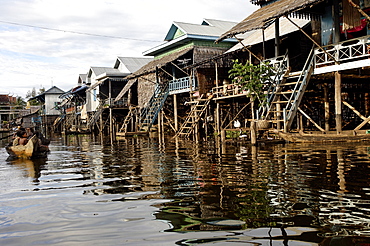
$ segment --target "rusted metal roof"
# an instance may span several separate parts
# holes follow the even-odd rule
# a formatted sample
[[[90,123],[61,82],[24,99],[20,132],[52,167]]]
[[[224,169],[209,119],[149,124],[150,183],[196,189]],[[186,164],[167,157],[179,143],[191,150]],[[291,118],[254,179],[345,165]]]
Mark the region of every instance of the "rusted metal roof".
[[[189,48],[184,49],[158,59],[156,59],[150,62],[135,72],[125,78],[129,80],[129,81],[117,96],[115,100],[116,101],[120,100],[123,96],[131,87],[137,80],[134,78],[136,78],[143,75],[155,72],[156,68],[158,68],[162,67],[171,62],[175,60],[181,56],[194,49],[193,47],[189,47]]]
[[[325,0],[279,0],[263,7],[259,9],[253,13],[241,22],[228,31],[221,35],[219,39],[215,42],[219,42],[224,39],[234,37],[235,35],[244,33],[248,31],[265,28],[271,24],[274,19],[282,16],[302,10],[309,7],[309,8]]]
[[[194,47],[190,47],[184,49],[165,56],[161,58],[153,60],[142,67],[135,72],[128,76],[127,75],[127,79],[129,79],[137,77],[144,74],[151,73],[155,71],[156,67],[162,67],[166,65],[166,64],[175,60],[181,56],[194,49],[192,48]]]

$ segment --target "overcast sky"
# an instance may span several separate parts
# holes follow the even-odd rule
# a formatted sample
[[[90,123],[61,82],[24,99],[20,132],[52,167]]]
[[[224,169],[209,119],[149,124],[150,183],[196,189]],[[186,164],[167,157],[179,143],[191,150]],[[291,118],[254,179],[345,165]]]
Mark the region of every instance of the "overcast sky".
[[[201,24],[204,18],[239,22],[258,8],[246,0],[189,0],[185,1],[169,0],[136,0],[132,1],[124,0],[0,0],[1,7],[0,28],[0,94],[8,94],[25,97],[26,93],[34,88],[38,91],[42,87],[48,89],[52,86],[56,86],[63,90],[68,90],[77,84],[79,74],[87,73],[91,66],[113,67],[117,56],[136,57],[141,57],[143,52],[162,43],[173,21]]]

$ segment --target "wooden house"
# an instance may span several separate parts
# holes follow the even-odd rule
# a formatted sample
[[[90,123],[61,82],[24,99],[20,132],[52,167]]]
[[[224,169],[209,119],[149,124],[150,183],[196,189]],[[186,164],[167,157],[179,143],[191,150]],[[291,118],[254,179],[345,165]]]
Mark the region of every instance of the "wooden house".
[[[113,133],[113,123],[117,121],[122,121],[124,116],[128,113],[127,97],[122,97],[118,100],[115,100],[116,98],[127,82],[126,77],[154,59],[150,57],[118,57],[115,62],[114,67],[110,68],[92,67],[87,74],[86,84],[90,87],[86,91],[86,104],[82,109],[81,116],[85,115],[85,110],[87,115],[87,126],[92,132],[95,128],[102,133],[106,125],[109,125],[109,132]]]
[[[15,108],[16,101],[16,97],[11,96],[6,94],[2,94],[1,96],[0,94],[0,129],[5,128],[9,128],[9,123],[17,117],[19,113],[19,108],[18,110],[16,106]]]
[[[212,57],[220,55],[237,43],[236,38],[226,39],[216,45],[215,41],[218,37],[227,30],[237,23],[232,22],[206,19],[200,25],[178,22],[173,22],[170,29],[167,34],[163,43],[144,52],[144,55],[154,56],[154,60],[127,77],[128,81],[126,85],[115,100],[127,95],[129,99],[128,103],[130,106],[131,110],[123,122],[119,129],[118,135],[128,135],[130,131],[136,134],[139,132],[149,132],[154,123],[161,123],[157,126],[163,126],[166,120],[168,128],[176,132],[184,121],[193,105],[193,97],[201,97],[205,99],[208,92],[212,89],[214,82],[210,80],[209,74],[214,73],[214,69],[209,69],[209,66],[198,66],[196,70],[191,65],[210,59]],[[200,105],[198,106],[203,113],[208,107],[209,100],[201,101],[200,100],[195,103]],[[164,130],[160,127],[159,131]]]
[[[65,93],[64,92],[64,91],[59,88],[55,86],[53,86],[44,92],[34,97],[29,99],[30,100],[36,99],[37,100],[42,104],[41,108],[39,111],[39,118],[36,119],[41,126],[43,131],[45,135],[53,130],[52,129],[53,125],[55,121],[61,114],[59,107],[62,100],[59,96]]]
[[[257,109],[256,119],[269,121],[282,136],[287,137],[289,132],[300,132],[299,137],[307,137],[305,133],[310,133],[314,140],[322,139],[332,141],[346,135],[347,139],[367,132],[370,113],[369,80],[370,71],[369,46],[368,10],[370,6],[368,1],[357,1],[345,0],[341,1],[301,0],[256,1],[251,2],[262,7],[238,24],[223,34],[218,41],[255,30],[261,34],[262,42],[254,44],[247,40],[240,43],[241,49],[255,61],[259,51],[263,59],[282,61],[276,63],[275,76],[266,90],[268,99],[265,105]],[[292,42],[284,38],[280,29],[282,22],[289,23],[300,31],[298,35]],[[272,43],[265,39],[266,30],[270,27],[274,32],[274,39]],[[309,25],[301,26],[299,21],[292,18],[310,20]],[[301,141],[296,138],[290,138],[289,141]]]

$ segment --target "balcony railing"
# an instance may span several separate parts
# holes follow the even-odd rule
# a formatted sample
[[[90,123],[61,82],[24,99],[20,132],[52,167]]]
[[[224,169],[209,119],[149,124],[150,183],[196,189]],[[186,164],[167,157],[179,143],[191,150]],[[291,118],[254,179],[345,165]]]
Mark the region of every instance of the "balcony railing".
[[[367,58],[370,58],[370,36],[365,36],[363,37],[357,38],[349,40],[335,44],[322,47],[324,50],[316,48],[314,53],[315,59],[315,67],[314,74],[318,74],[349,69],[361,67],[370,65],[370,60]]]
[[[182,78],[170,81],[169,84],[169,95],[177,94],[186,92],[190,92],[191,90],[195,90],[196,85],[194,77],[184,77]],[[191,80],[191,84],[190,82]]]
[[[221,98],[230,97],[234,97],[243,96],[247,95],[247,91],[243,91],[241,86],[237,84],[228,84],[226,85],[215,87],[212,88],[212,94],[214,99]]]

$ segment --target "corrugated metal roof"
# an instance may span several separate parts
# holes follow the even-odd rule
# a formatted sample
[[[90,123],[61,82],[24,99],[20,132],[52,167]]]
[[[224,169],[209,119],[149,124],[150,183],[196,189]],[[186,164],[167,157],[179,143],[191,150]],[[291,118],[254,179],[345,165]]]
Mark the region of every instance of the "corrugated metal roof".
[[[224,21],[218,20],[204,19],[203,23],[201,25],[181,22],[173,22],[173,25],[181,30],[186,34],[190,35],[209,36],[219,37],[219,36],[227,30],[228,30],[237,24],[237,22]]]
[[[128,82],[125,86],[117,96],[115,100],[116,101],[120,100],[123,96],[130,88],[136,81],[136,78],[142,75],[144,75],[149,73],[156,72],[155,71],[157,67],[159,68],[165,65],[170,62],[171,62],[190,51],[193,50],[193,47],[189,48],[187,48],[166,56],[159,59],[154,60],[150,62],[131,75],[127,76]]]
[[[228,31],[221,35],[217,42],[219,42],[223,40],[248,31],[253,30],[264,28],[270,25],[272,20],[279,17],[308,8],[310,8],[315,5],[325,0],[279,0],[263,7],[257,10],[241,22],[239,23]]]
[[[122,72],[126,72],[131,73],[135,72],[142,67],[153,60],[155,58],[147,57],[118,57],[115,64],[114,68],[119,69],[120,64],[121,64],[126,68],[125,70],[127,71],[120,71]]]
[[[256,30],[254,33],[242,40],[242,44],[239,43],[231,48],[226,52],[231,52],[236,50],[241,49],[245,46],[248,46],[260,43],[264,42],[263,41],[263,39],[262,30]],[[300,30],[289,21],[285,18],[281,18],[279,22],[279,29],[280,33],[279,36],[283,36],[296,31]],[[264,33],[265,37],[265,41],[271,40],[275,38],[275,27],[276,26],[272,25],[265,29]],[[297,24],[301,28],[305,26],[310,22],[309,20],[297,19],[291,19],[293,22]]]
[[[88,72],[88,77],[90,76],[91,78],[91,72],[92,72],[96,75],[94,76],[98,76],[105,73],[119,73],[119,70],[114,68],[106,67],[91,67],[89,73]]]

